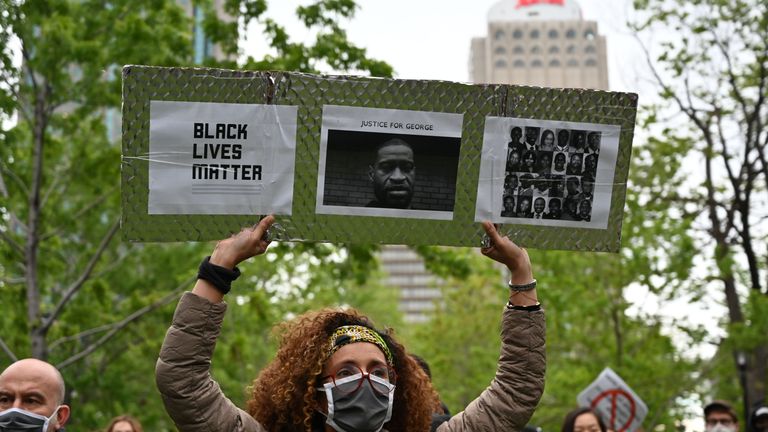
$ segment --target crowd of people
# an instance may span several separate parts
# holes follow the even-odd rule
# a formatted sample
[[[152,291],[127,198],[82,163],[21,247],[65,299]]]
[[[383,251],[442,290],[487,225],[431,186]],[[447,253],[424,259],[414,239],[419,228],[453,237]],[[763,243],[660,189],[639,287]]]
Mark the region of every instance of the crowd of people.
[[[180,431],[301,432],[438,432],[539,430],[527,425],[543,393],[545,366],[545,336],[544,313],[537,297],[537,286],[527,252],[499,233],[493,223],[482,223],[490,242],[480,252],[509,269],[509,299],[503,308],[498,369],[490,385],[468,405],[452,415],[432,386],[429,366],[424,360],[408,351],[389,330],[378,329],[368,317],[352,309],[327,309],[311,311],[279,325],[280,343],[274,359],[262,370],[249,387],[250,397],[246,407],[240,408],[225,396],[210,374],[211,360],[227,306],[223,299],[240,273],[237,265],[247,259],[264,254],[270,242],[266,234],[275,219],[268,215],[256,225],[220,242],[198,268],[198,279],[192,291],[182,295],[162,346],[156,366],[156,382],[167,412]],[[63,431],[73,410],[65,402],[64,378],[54,366],[38,359],[24,359],[11,364],[0,375],[0,432],[31,431]],[[561,432],[605,432],[614,428],[591,407],[581,407],[566,414]],[[739,432],[739,421],[733,408],[726,401],[714,401],[703,408],[707,432]],[[144,432],[139,421],[132,416],[120,415],[107,424],[106,432]],[[768,432],[768,406],[759,406],[752,414],[748,423],[750,432]]]

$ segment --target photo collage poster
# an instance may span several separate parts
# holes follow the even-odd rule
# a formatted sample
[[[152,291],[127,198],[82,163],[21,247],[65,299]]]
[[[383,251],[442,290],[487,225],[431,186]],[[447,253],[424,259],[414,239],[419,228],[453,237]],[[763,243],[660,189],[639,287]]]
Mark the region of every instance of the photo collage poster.
[[[486,119],[476,217],[476,221],[489,220],[499,223],[506,223],[581,228],[604,229],[608,223],[620,128],[610,125],[511,118],[507,117],[490,117]]]

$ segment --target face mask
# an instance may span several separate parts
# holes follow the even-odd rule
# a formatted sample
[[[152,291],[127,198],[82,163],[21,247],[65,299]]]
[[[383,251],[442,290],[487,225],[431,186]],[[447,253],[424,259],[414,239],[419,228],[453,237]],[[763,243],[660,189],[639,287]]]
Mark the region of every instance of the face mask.
[[[729,426],[726,426],[720,423],[718,423],[712,426],[708,426],[705,428],[706,432],[735,432],[737,428]]]
[[[381,378],[369,374],[367,379],[362,373],[336,381],[336,385],[327,382],[323,387],[317,389],[325,392],[328,403],[328,410],[326,423],[338,432],[379,432],[385,423],[390,420],[392,413],[394,390],[394,385]],[[345,388],[355,388],[359,386],[358,390],[348,393],[343,392]],[[378,391],[373,390],[372,385],[378,386]]]
[[[59,408],[58,406],[51,416],[47,417],[17,408],[13,408],[0,412],[0,432],[47,432],[49,424],[57,414]]]

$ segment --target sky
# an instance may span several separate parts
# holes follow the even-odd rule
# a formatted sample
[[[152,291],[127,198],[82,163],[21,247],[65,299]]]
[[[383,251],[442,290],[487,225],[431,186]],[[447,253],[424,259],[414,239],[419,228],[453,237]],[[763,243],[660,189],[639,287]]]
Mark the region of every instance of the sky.
[[[439,80],[469,82],[468,65],[471,38],[487,35],[487,12],[498,0],[358,0],[359,7],[354,18],[342,23],[352,42],[366,49],[370,56],[387,62],[394,67],[397,78]],[[610,89],[616,91],[639,92],[643,80],[637,77],[646,75],[639,46],[625,24],[631,12],[631,2],[627,0],[580,0],[583,19],[598,22],[598,31],[607,38]],[[296,7],[309,1],[282,0],[269,3],[268,15],[287,27],[289,35],[300,38],[308,34],[294,17]],[[245,46],[245,52],[258,58],[266,52],[266,44],[260,41],[259,29],[252,29]]]

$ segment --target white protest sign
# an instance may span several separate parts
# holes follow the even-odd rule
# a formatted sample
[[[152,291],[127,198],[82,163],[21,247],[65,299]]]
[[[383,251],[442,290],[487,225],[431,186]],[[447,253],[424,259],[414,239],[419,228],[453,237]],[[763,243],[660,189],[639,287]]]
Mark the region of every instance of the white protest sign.
[[[610,368],[605,368],[596,379],[578,395],[577,400],[581,406],[590,407],[596,410],[607,424],[606,426],[616,432],[632,432],[641,428],[642,423],[648,412],[648,408],[636,393]]]
[[[292,209],[297,120],[297,106],[163,101],[152,100],[150,104],[149,165],[149,187],[148,214],[196,214],[245,215],[274,214],[290,215]]]

